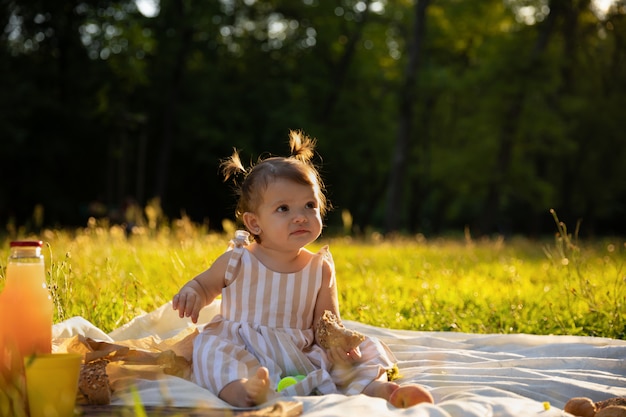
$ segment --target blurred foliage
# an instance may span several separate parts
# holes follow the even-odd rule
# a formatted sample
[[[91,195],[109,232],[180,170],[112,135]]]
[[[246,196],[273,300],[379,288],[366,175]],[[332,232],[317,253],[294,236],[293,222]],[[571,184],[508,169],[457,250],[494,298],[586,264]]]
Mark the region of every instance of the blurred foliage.
[[[85,225],[88,217],[101,215],[122,222],[126,208],[158,197],[166,215],[173,218],[183,213],[216,229],[234,212],[231,184],[223,184],[217,172],[218,162],[236,147],[252,162],[265,153],[286,154],[288,129],[301,129],[318,140],[322,169],[335,210],[328,217],[329,228],[341,229],[341,212],[350,211],[355,234],[384,229],[387,214],[398,216],[400,231],[438,234],[468,226],[475,234],[510,233],[537,235],[553,230],[548,209],[554,208],[569,221],[584,220],[583,234],[623,234],[626,224],[626,150],[622,124],[626,98],[625,57],[626,5],[620,0],[605,14],[596,13],[590,0],[484,0],[480,2],[433,0],[428,4],[420,58],[412,99],[409,168],[400,181],[404,197],[400,206],[387,206],[386,194],[403,103],[401,99],[409,48],[416,40],[412,33],[415,1],[225,0],[203,2],[157,0],[158,13],[150,17],[139,12],[135,1],[83,0],[1,0],[0,5],[0,155],[0,224],[29,223],[35,207],[43,207],[46,225]]]

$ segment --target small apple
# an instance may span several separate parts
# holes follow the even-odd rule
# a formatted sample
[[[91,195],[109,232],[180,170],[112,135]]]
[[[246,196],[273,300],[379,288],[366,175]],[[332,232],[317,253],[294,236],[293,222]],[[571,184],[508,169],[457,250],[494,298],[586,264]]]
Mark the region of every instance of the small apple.
[[[388,401],[394,406],[398,408],[407,408],[422,403],[435,403],[430,393],[420,386],[418,385],[404,385],[393,391],[390,396]]]
[[[573,397],[565,404],[564,409],[565,412],[570,413],[575,416],[586,417],[594,417],[596,414],[596,406],[592,400],[586,397]]]

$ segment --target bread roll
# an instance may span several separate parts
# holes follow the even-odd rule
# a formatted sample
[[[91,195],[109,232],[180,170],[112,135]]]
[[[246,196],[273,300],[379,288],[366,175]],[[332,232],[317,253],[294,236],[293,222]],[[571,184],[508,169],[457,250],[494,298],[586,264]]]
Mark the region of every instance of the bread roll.
[[[325,310],[325,311],[318,321],[316,329],[316,338],[319,345],[326,349],[333,347],[339,347],[347,352],[356,347],[365,339],[364,335],[358,332],[345,328],[343,324],[339,323],[337,318],[330,310]]]
[[[88,404],[95,405],[105,405],[110,404],[112,391],[110,385],[108,376],[106,372],[106,367],[109,361],[105,359],[99,359],[82,365],[79,378],[79,383],[78,387],[79,391],[85,398]]]

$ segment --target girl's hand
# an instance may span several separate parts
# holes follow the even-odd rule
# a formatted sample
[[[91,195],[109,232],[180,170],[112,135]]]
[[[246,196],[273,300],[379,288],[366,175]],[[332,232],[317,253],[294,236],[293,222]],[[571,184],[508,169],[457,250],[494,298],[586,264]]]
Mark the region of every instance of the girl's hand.
[[[179,318],[190,317],[193,323],[197,323],[200,311],[205,306],[212,302],[216,296],[220,294],[225,285],[224,279],[227,267],[230,260],[231,252],[225,252],[206,270],[187,282],[173,298],[172,303],[173,309],[179,311]]]
[[[339,347],[332,347],[326,350],[328,357],[333,364],[341,366],[353,365],[355,363],[360,362],[362,356],[359,347],[354,348],[347,352]]]
[[[193,323],[197,323],[200,310],[204,307],[205,303],[204,297],[193,288],[189,286],[184,286],[173,298],[172,303],[173,309],[179,311],[179,318],[190,317]]]

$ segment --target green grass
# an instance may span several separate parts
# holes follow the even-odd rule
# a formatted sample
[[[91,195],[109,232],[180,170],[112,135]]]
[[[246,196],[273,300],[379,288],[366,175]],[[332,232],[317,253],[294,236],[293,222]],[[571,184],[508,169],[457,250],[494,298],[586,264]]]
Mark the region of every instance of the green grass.
[[[382,327],[428,331],[454,331],[474,333],[518,333],[588,335],[626,339],[626,243],[619,238],[590,242],[576,242],[559,223],[556,238],[546,241],[514,240],[428,239],[423,237],[384,239],[376,235],[363,239],[325,237],[310,247],[315,250],[329,243],[336,265],[342,317]],[[162,226],[141,227],[128,237],[120,227],[92,221],[87,228],[76,230],[44,230],[36,237],[44,241],[49,283],[56,306],[54,321],[58,322],[73,316],[82,316],[107,332],[124,324],[137,315],[152,310],[170,300],[181,285],[208,266],[225,248],[230,235],[214,234],[184,218]],[[6,238],[0,247],[0,276],[4,276],[10,238]],[[19,238],[30,237],[17,231]]]

